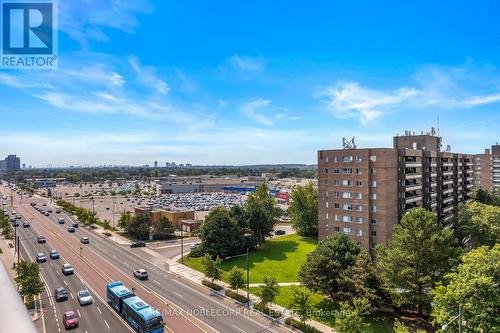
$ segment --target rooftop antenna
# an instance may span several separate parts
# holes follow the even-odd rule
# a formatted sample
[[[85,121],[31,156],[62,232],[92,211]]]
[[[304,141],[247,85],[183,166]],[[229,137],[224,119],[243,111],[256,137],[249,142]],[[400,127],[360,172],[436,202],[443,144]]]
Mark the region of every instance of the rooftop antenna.
[[[439,114],[437,117],[437,134],[439,138],[440,135],[440,127]]]
[[[355,140],[355,138],[353,137],[351,138],[353,139],[349,140],[344,137],[343,138],[343,149],[356,149]]]

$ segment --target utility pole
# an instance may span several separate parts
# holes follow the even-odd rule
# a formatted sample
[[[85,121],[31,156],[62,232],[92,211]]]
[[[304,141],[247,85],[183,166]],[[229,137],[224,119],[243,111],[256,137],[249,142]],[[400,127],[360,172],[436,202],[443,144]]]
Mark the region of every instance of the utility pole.
[[[17,276],[19,276],[19,271],[20,255],[20,239],[18,235],[17,238]]]
[[[180,223],[181,235],[181,263],[184,263],[183,257],[184,259],[183,250],[183,230],[182,223]]]
[[[461,333],[462,333],[462,306],[463,305],[459,304],[459,308],[458,321],[458,332]]]

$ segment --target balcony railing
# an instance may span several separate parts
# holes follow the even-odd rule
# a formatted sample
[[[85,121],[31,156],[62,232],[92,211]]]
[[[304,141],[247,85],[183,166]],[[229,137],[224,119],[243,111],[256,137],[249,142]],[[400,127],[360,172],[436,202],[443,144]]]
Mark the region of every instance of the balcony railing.
[[[413,203],[419,201],[423,200],[422,199],[422,196],[414,196],[412,197],[406,198],[405,202],[406,204]]]

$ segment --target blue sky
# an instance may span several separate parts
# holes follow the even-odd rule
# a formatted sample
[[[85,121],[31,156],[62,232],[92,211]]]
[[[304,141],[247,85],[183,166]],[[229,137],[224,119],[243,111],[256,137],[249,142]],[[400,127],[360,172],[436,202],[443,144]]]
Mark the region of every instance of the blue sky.
[[[445,144],[451,144],[453,151],[476,153],[500,140],[500,3],[496,1],[421,1],[412,3],[405,1],[216,1],[188,1],[104,0],[69,1],[59,0],[59,70],[0,70],[0,156],[16,152],[25,163],[37,166],[124,164],[137,165],[167,162],[204,164],[315,163],[318,149],[340,148],[342,136],[355,136],[359,147],[391,147],[392,136],[405,130],[426,131],[440,119],[440,131]]]

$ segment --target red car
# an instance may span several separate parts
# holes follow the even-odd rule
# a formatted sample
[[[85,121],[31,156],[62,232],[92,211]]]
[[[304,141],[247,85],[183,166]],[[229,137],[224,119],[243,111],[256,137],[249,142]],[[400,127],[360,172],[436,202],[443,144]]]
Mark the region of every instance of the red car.
[[[79,324],[78,319],[78,315],[73,311],[65,311],[63,315],[63,323],[66,329],[77,327],[78,327]]]

